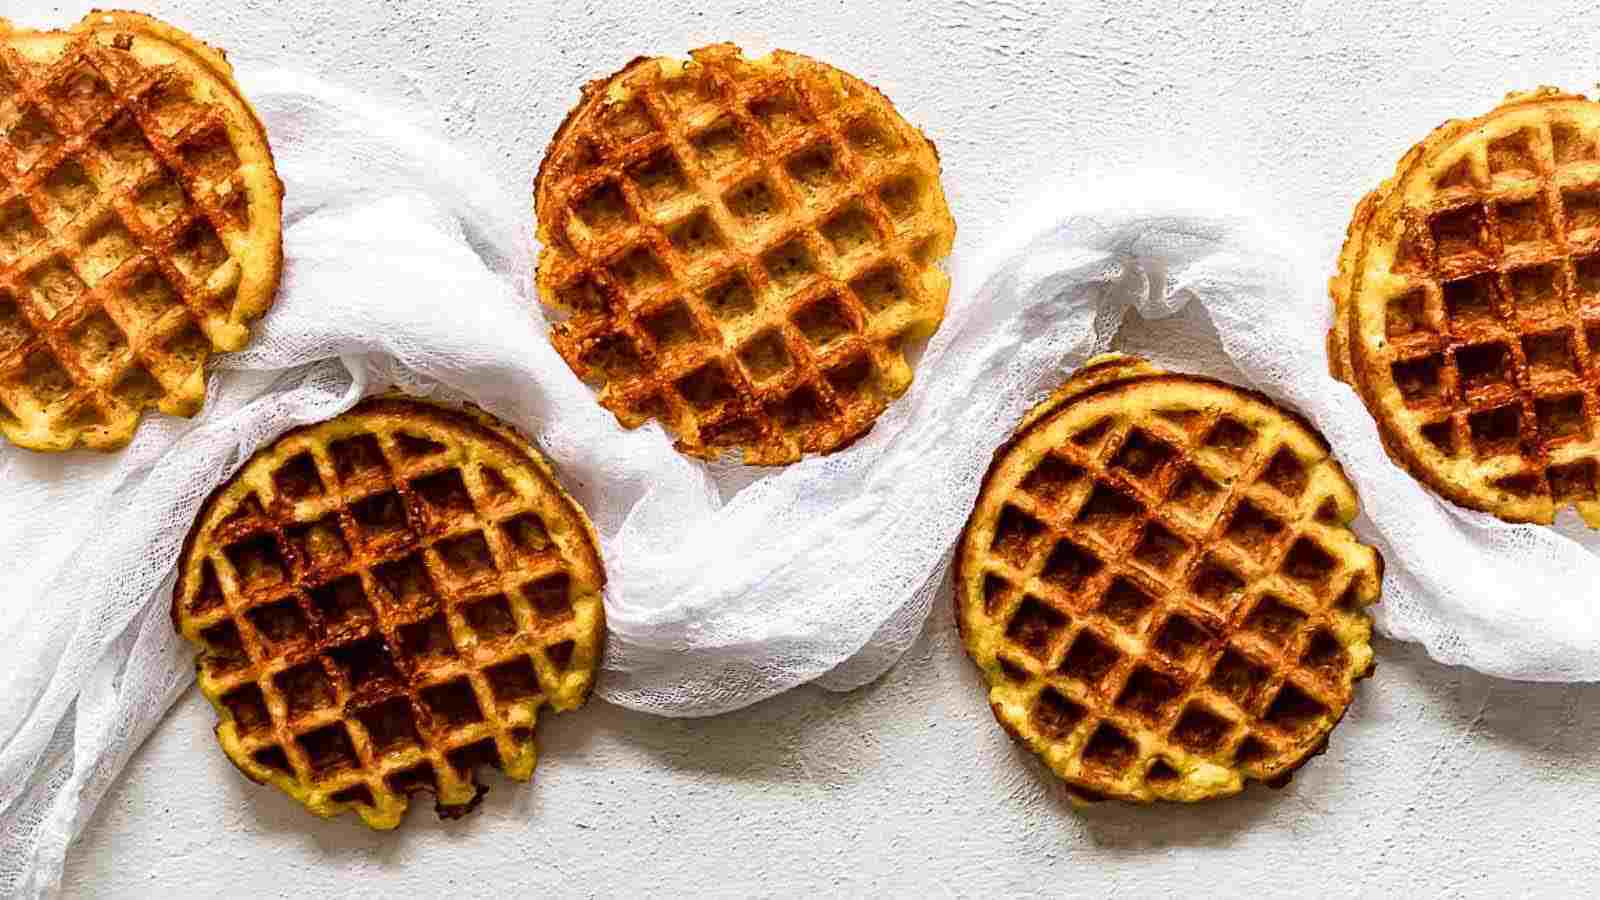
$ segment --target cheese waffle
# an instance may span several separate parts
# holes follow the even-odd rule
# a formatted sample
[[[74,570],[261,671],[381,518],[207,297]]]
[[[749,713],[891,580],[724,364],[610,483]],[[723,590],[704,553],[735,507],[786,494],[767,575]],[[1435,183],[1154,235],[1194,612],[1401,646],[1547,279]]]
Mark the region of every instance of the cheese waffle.
[[[581,378],[600,386],[599,401],[630,429],[655,418],[675,435],[679,451],[711,459],[738,451],[747,464],[780,464],[840,449],[862,435],[912,380],[906,345],[934,333],[943,317],[950,279],[938,268],[955,236],[933,145],[869,85],[821,62],[782,50],[752,61],[727,43],[691,52],[691,60],[641,59],[587,88],[546,151],[534,192],[542,250],[537,281],[542,301],[570,317],[551,328],[552,343]]]
[[[1515,521],[1550,523],[1558,510],[1573,505],[1591,527],[1600,527],[1596,382],[1600,373],[1600,103],[1546,88],[1512,96],[1481,118],[1447,122],[1402,158],[1393,177],[1360,201],[1330,287],[1337,310],[1328,348],[1333,373],[1355,386],[1376,421],[1389,454],[1430,488],[1456,503]]]
[[[1372,671],[1368,606],[1379,596],[1382,559],[1346,528],[1357,513],[1356,494],[1317,433],[1260,395],[1207,379],[1166,373],[1134,357],[1109,356],[1092,362],[1032,414],[996,454],[958,547],[955,567],[957,618],[966,648],[982,671],[996,720],[1065,781],[1074,800],[1195,801],[1237,793],[1248,779],[1280,784],[1322,747],[1352,699],[1353,683]]]
[[[570,710],[582,704],[590,691],[603,639],[603,570],[591,524],[530,444],[488,416],[397,397],[365,401],[340,418],[290,432],[258,453],[204,504],[180,560],[172,610],[176,628],[198,648],[198,683],[218,713],[217,737],[228,757],[250,779],[275,786],[323,817],[353,809],[373,829],[398,826],[413,792],[432,792],[441,817],[470,812],[482,795],[476,768],[489,763],[519,781],[530,778],[537,758],[534,731],[540,709]]]
[[[281,190],[262,126],[235,83],[222,53],[146,15],[95,12],[67,31],[31,32],[0,19],[0,401],[0,434],[19,446],[37,450],[114,449],[129,442],[145,409],[192,416],[204,401],[204,362],[214,350],[239,350],[249,337],[248,325],[272,303],[281,267]]]

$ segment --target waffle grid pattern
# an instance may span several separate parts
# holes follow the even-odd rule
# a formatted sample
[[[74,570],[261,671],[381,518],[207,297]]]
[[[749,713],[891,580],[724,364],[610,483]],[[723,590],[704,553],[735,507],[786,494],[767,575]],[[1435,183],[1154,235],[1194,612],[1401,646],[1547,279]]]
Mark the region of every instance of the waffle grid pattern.
[[[1377,595],[1376,555],[1358,544],[1343,522],[1355,514],[1334,496],[1349,488],[1331,458],[1305,459],[1306,445],[1285,436],[1298,427],[1279,412],[1253,421],[1223,411],[1241,405],[1237,393],[1168,415],[1154,410],[1165,386],[1157,382],[1120,410],[1105,404],[1106,414],[1053,447],[1027,436],[1010,454],[1041,452],[1040,459],[1006,496],[995,520],[969,524],[969,535],[993,533],[991,545],[966,550],[982,560],[974,575],[963,575],[963,630],[981,665],[1020,702],[994,706],[1006,729],[1036,748],[1082,799],[1198,799],[1239,790],[1243,776],[1268,781],[1282,778],[1319,749],[1351,699],[1352,680],[1367,673],[1371,649],[1349,647],[1368,633],[1364,607]]]
[[[582,703],[592,679],[599,638],[599,593],[561,540],[590,540],[565,496],[520,480],[501,463],[481,462],[470,435],[426,427],[400,427],[356,413],[337,420],[337,440],[312,431],[276,444],[266,465],[248,467],[240,477],[254,488],[197,544],[203,557],[182,566],[199,575],[180,585],[174,609],[181,631],[201,647],[200,686],[222,715],[218,736],[234,763],[255,780],[274,783],[321,815],[352,808],[375,828],[397,824],[415,790],[434,792],[441,815],[464,814],[480,797],[475,767],[489,763],[522,780],[530,776],[535,762],[534,727],[545,702],[564,710]]]
[[[1593,133],[1582,123],[1561,118],[1497,117],[1491,114],[1458,160],[1433,179],[1431,189],[1401,210],[1404,229],[1390,272],[1367,315],[1382,315],[1381,342],[1362,347],[1370,372],[1393,386],[1406,410],[1396,418],[1446,459],[1446,481],[1466,485],[1474,503],[1522,518],[1548,519],[1547,504],[1578,504],[1594,525],[1600,476],[1600,439],[1596,387],[1600,380],[1600,158]],[[1495,500],[1502,491],[1513,499],[1503,504]]]
[[[954,230],[938,181],[938,164],[931,147],[877,92],[817,62],[778,52],[769,66],[743,61],[734,47],[701,50],[676,76],[661,74],[668,61],[650,60],[618,75],[627,99],[583,106],[558,139],[557,186],[541,173],[539,216],[550,237],[539,265],[544,300],[573,315],[553,330],[553,342],[580,377],[603,384],[601,399],[629,428],[656,417],[676,433],[682,451],[713,457],[738,446],[750,463],[780,463],[837,449],[863,432],[913,377],[902,352],[905,342],[931,334],[942,320],[949,280],[933,266],[949,252]]]
[[[202,366],[214,345],[207,333],[230,316],[241,273],[227,245],[249,239],[251,209],[226,122],[217,110],[193,100],[191,84],[173,69],[142,66],[125,52],[102,46],[87,34],[74,40],[63,57],[45,68],[25,61],[13,47],[0,48],[0,210],[0,426],[16,443],[60,450],[77,442],[101,449],[127,442],[143,410],[154,405],[173,413],[192,413],[203,400]]]

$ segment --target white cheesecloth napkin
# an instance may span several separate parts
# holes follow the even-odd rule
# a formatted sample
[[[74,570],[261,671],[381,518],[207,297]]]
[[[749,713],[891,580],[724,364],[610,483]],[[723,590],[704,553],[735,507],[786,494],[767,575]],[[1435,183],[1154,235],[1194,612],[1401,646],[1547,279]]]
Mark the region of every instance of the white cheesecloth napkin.
[[[949,316],[918,362],[914,387],[850,450],[768,472],[699,464],[679,456],[656,425],[625,433],[547,344],[543,316],[527,295],[531,241],[526,185],[496,185],[470,157],[396,117],[395,108],[283,71],[240,72],[240,81],[266,121],[286,190],[284,285],[248,350],[214,360],[205,410],[192,421],[151,415],[121,454],[48,457],[0,447],[0,550],[14,592],[0,611],[0,794],[0,895],[46,893],[58,886],[64,852],[127,760],[192,677],[193,653],[173,632],[168,614],[173,562],[201,500],[264,443],[291,427],[328,418],[390,384],[448,399],[470,398],[534,436],[598,527],[608,574],[609,645],[598,691],[605,700],[663,715],[704,715],[735,709],[808,681],[844,691],[880,676],[918,635],[992,452],[1026,410],[1086,358],[1109,347],[1127,311],[1164,319],[1196,300],[1222,337],[1220,362],[1188,366],[1183,355],[1154,354],[1176,370],[1214,369],[1298,407],[1322,429],[1357,484],[1367,513],[1357,527],[1389,560],[1379,624],[1396,637],[1424,642],[1434,657],[1510,677],[1579,681],[1600,678],[1600,623],[1586,608],[1599,565],[1568,529],[1516,527],[1442,503],[1389,463],[1356,396],[1327,377],[1321,342],[1328,313],[1321,266],[1298,259],[1292,245],[1201,185],[1150,179],[1077,192],[1064,187],[1032,195],[1008,236],[983,256],[958,256]]]

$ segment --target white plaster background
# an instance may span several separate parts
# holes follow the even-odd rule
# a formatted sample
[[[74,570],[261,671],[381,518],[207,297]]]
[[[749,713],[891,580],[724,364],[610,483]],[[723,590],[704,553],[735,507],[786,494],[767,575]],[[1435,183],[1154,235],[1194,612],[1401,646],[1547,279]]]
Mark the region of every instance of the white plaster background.
[[[1414,647],[1382,642],[1377,677],[1366,684],[1329,750],[1282,791],[1254,788],[1238,799],[1192,808],[1071,810],[1050,778],[994,726],[942,600],[918,645],[880,683],[843,697],[808,688],[718,720],[664,721],[599,704],[542,723],[544,757],[530,787],[495,778],[484,809],[462,822],[437,824],[424,801],[399,833],[372,835],[351,820],[316,821],[279,794],[244,782],[213,744],[210,711],[192,690],[137,755],[68,859],[69,896],[502,894],[510,888],[566,894],[992,893],[1129,894],[1592,894],[1600,809],[1600,688],[1510,684],[1436,666]],[[1487,110],[1506,89],[1550,83],[1581,90],[1600,78],[1592,3],[1091,2],[1058,8],[1010,2],[860,4],[608,3],[127,0],[228,49],[235,60],[287,62],[352,86],[432,106],[447,134],[478,151],[509,191],[525,194],[547,138],[584,83],[641,53],[675,53],[719,39],[812,52],[877,84],[938,143],[964,249],[981,246],[1018,190],[1042,171],[1092,174],[1156,166],[1200,174],[1236,188],[1303,233],[1330,265],[1354,201],[1440,120]],[[74,22],[92,4],[2,0],[0,14],[35,24]],[[1133,343],[1158,346],[1174,327],[1143,327]]]

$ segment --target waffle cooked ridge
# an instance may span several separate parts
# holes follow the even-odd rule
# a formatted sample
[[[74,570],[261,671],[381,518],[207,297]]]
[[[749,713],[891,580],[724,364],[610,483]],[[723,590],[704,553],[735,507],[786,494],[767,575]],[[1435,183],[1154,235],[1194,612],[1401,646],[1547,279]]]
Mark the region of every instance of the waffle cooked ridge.
[[[237,87],[222,53],[171,27],[141,14],[95,12],[67,31],[31,32],[0,19],[0,434],[19,446],[42,451],[118,449],[130,440],[146,408],[187,417],[204,404],[204,362],[214,350],[238,350],[248,340],[249,324],[272,303],[281,268],[281,188],[263,128]]]
[[[217,740],[247,778],[279,788],[321,817],[353,809],[373,829],[398,826],[414,792],[432,792],[441,817],[464,816],[483,796],[476,769],[486,763],[521,781],[531,777],[536,761],[535,727],[540,709],[573,710],[589,695],[604,638],[603,568],[589,521],[529,442],[485,414],[396,397],[369,400],[331,421],[292,431],[262,450],[204,504],[181,557],[171,613],[178,631],[196,646],[199,687],[218,712]]]
[[[1359,543],[1347,526],[1357,513],[1356,494],[1318,434],[1262,396],[1209,379],[1167,373],[1139,359],[1112,354],[1092,361],[1028,417],[996,455],[958,546],[955,569],[957,618],[965,646],[987,680],[991,710],[1005,730],[1039,756],[1066,783],[1073,800],[1196,801],[1238,793],[1248,778],[1282,786],[1297,767],[1322,750],[1353,696],[1353,684],[1373,669],[1368,606],[1379,594],[1382,562],[1375,550]]]
[[[1550,523],[1559,509],[1572,505],[1590,527],[1600,527],[1600,434],[1596,394],[1600,368],[1600,103],[1545,88],[1515,95],[1481,118],[1447,122],[1404,156],[1393,177],[1363,199],[1355,212],[1330,290],[1337,310],[1328,343],[1332,373],[1355,386],[1376,421],[1389,454],[1417,478],[1451,501],[1514,521]]]
[[[943,316],[950,280],[938,266],[951,249],[955,228],[941,187],[936,150],[879,92],[852,76],[802,55],[781,51],[750,61],[731,43],[693,50],[690,61],[640,58],[612,77],[591,83],[551,142],[534,187],[542,249],[536,278],[542,302],[571,317],[552,327],[551,342],[580,377],[600,386],[599,400],[629,429],[655,418],[676,436],[679,451],[710,459],[738,450],[747,464],[774,465],[840,449],[862,435],[913,379],[904,348],[936,331]]]

